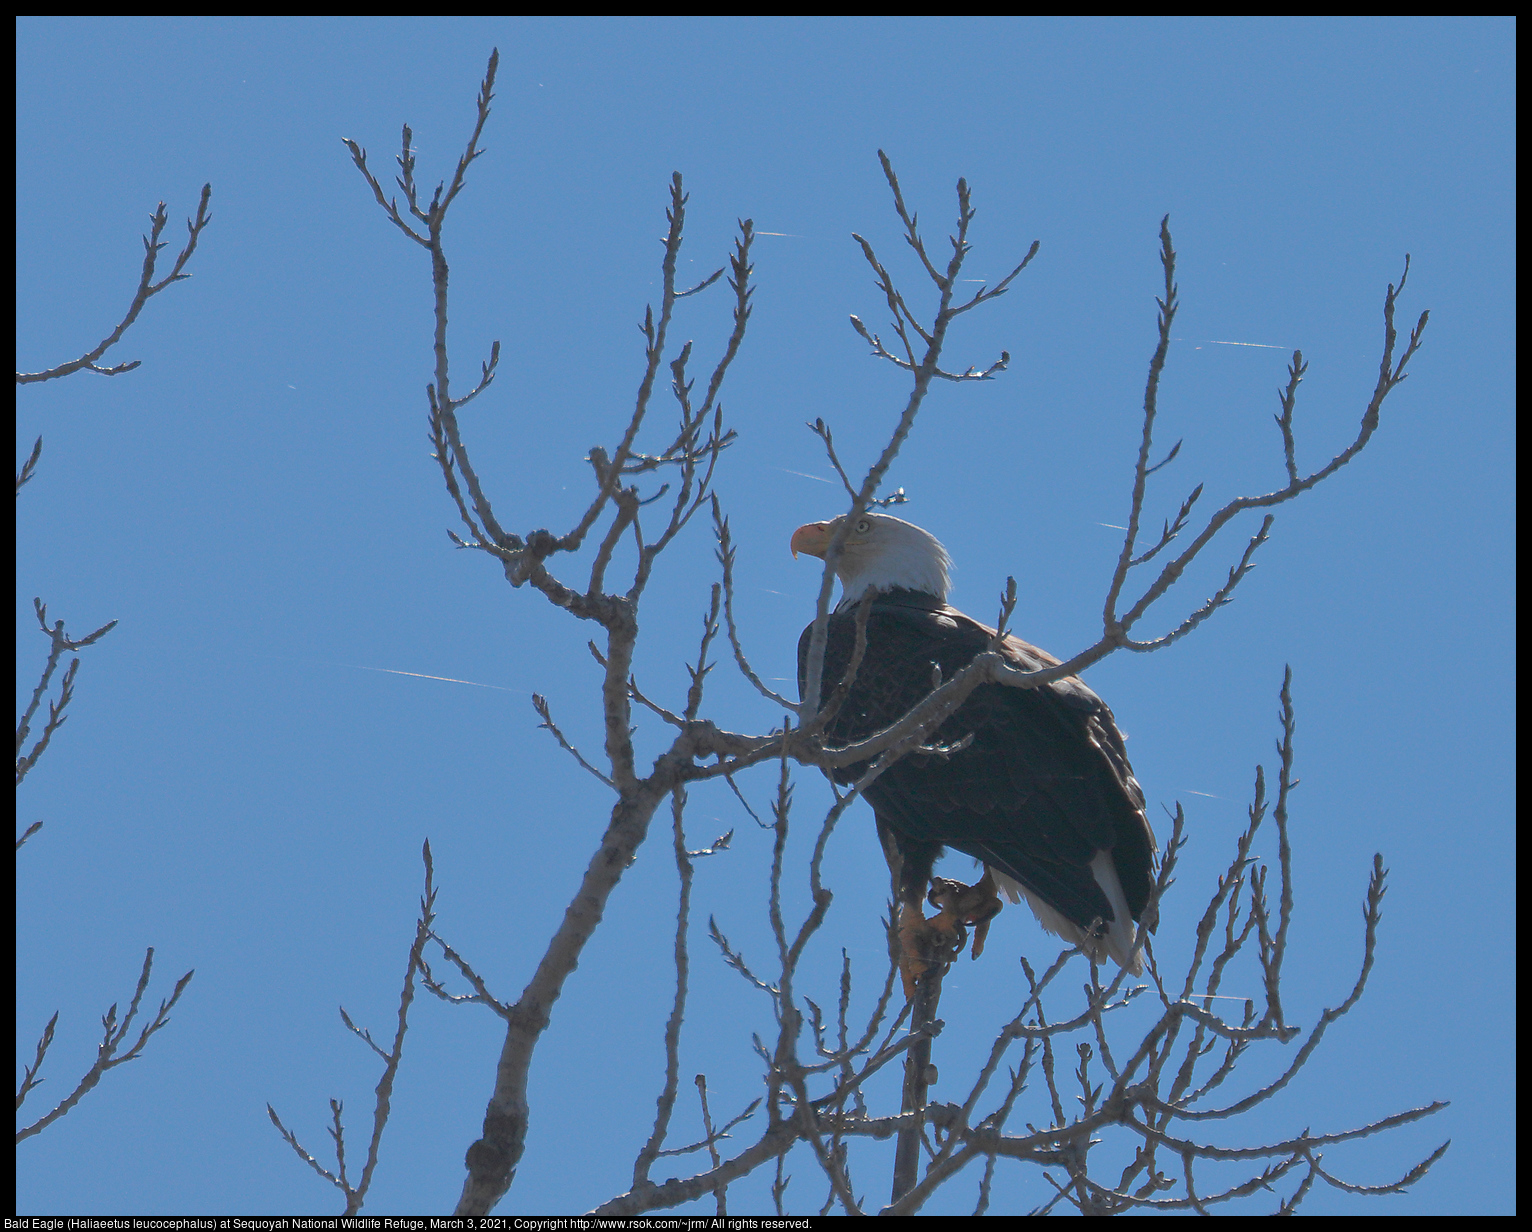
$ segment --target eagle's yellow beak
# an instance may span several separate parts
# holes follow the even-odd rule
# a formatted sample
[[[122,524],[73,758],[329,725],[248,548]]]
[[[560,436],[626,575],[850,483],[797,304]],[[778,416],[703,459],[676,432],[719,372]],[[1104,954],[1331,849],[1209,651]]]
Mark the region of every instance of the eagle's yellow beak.
[[[801,552],[823,559],[828,549],[831,536],[829,522],[818,522],[800,526],[793,534],[790,541],[790,549],[795,557]]]

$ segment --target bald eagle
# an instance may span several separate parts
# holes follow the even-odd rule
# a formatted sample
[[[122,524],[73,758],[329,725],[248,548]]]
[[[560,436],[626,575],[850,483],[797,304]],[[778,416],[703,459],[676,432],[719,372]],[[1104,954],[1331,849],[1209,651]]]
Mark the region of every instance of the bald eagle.
[[[981,684],[926,741],[926,748],[971,742],[953,752],[908,753],[865,790],[898,888],[906,993],[932,964],[950,959],[966,941],[964,925],[975,925],[974,954],[977,958],[989,918],[1000,910],[999,888],[1014,902],[1026,901],[1044,928],[1099,961],[1107,956],[1136,975],[1142,971],[1135,933],[1151,895],[1156,847],[1139,788],[1111,711],[1080,679],[1069,677],[1035,688]],[[853,655],[859,601],[873,587],[865,654],[842,705],[824,735],[830,748],[867,738],[895,722],[933,690],[933,666],[948,680],[989,647],[995,631],[946,604],[951,558],[934,535],[899,518],[866,512],[852,525],[836,567],[844,595],[828,621],[820,701],[829,699]],[[973,857],[987,869],[975,887],[932,876],[934,862],[947,846]],[[790,549],[823,558],[844,517],[798,527]],[[1059,659],[1008,634],[998,650],[1019,670],[1057,666]],[[812,623],[799,638],[799,694],[805,690]],[[835,782],[853,784],[872,764],[866,761],[834,770]],[[924,917],[922,899],[943,909],[932,921]]]

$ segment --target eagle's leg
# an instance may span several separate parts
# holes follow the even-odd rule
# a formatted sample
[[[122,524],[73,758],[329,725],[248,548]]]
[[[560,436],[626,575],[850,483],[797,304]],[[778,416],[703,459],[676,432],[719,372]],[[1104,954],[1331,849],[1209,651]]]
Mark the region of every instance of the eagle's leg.
[[[972,926],[974,930],[972,957],[976,960],[983,950],[990,921],[1003,908],[992,873],[987,867],[983,877],[972,886],[950,879],[933,877],[927,899],[933,905],[941,909],[937,919],[950,918],[952,926],[961,936],[965,926]]]
[[[974,929],[972,954],[975,959],[982,953],[990,922],[1003,906],[991,873],[987,870],[979,882],[969,885],[952,879],[928,876],[929,891],[925,890],[926,881],[902,884],[900,912],[901,970],[907,998],[913,998],[917,981],[935,966],[948,964],[962,951],[967,941],[969,926]],[[925,917],[923,900],[940,909],[936,916]]]
[[[924,913],[921,897],[917,894],[912,902],[907,897],[900,905],[899,931],[901,946],[900,968],[907,1000],[914,1000],[917,983],[934,969],[940,971],[960,953],[966,941],[966,929],[945,911],[928,919]]]
[[[892,876],[897,904],[897,922],[899,938],[899,966],[907,1000],[914,1002],[918,983],[934,971],[937,976],[961,949],[966,937],[953,932],[945,919],[938,915],[936,926],[924,916],[924,903],[934,863],[941,851],[940,845],[918,841],[895,831],[879,818],[879,834]]]
[[[934,973],[936,978],[967,944],[967,925],[974,922],[982,929],[999,908],[992,880],[983,881],[996,905],[986,908],[976,888],[932,876],[933,866],[942,849],[939,844],[918,840],[896,831],[879,818],[879,834],[893,879],[897,902],[901,976],[907,999],[913,1001],[920,981]],[[937,915],[927,918],[924,909],[927,900],[940,909]]]

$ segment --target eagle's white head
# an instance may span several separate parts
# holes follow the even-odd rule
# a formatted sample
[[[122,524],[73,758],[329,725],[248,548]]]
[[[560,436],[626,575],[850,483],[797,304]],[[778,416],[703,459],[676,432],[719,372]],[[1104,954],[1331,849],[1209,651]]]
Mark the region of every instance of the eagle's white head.
[[[930,595],[945,602],[950,586],[951,559],[943,545],[930,533],[910,523],[888,515],[863,512],[851,527],[835,569],[843,588],[841,607],[857,602],[870,585],[880,592],[901,587]],[[829,521],[806,524],[795,531],[789,543],[795,557],[800,551],[824,559],[832,538],[846,518],[846,514]]]

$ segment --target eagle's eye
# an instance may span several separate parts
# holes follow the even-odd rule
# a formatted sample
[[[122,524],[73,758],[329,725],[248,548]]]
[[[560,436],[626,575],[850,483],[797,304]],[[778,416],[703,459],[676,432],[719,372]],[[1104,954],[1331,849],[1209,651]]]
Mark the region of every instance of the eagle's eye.
[[[860,534],[866,534],[870,529],[870,522],[866,519],[860,519],[855,527],[856,532]]]

